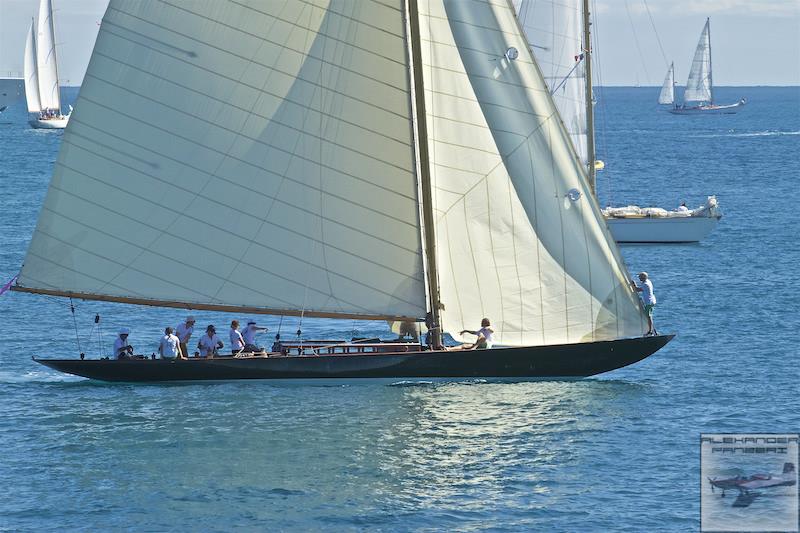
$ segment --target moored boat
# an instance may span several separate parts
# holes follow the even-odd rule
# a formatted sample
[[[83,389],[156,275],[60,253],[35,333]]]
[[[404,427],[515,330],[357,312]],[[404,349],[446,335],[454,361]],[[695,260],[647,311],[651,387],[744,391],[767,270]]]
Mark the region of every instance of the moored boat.
[[[707,197],[706,204],[691,210],[684,207],[670,211],[654,207],[642,208],[637,206],[611,207],[602,210],[613,236],[618,243],[692,243],[701,241],[711,233],[723,215],[714,196]]]

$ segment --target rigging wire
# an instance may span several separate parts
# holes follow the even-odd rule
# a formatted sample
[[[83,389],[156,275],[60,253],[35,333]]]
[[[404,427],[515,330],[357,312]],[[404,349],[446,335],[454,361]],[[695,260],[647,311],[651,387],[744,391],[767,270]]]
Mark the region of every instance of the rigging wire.
[[[652,28],[656,38],[658,45],[666,66],[669,68],[669,62],[666,55],[659,35],[656,29],[653,18],[646,0],[642,0],[648,15],[650,22]]]
[[[649,74],[646,67],[646,62],[639,43],[634,24],[633,19],[631,15],[630,8],[628,0],[625,0],[625,6],[628,19],[631,25],[631,28],[635,43],[645,75],[646,83],[650,84],[650,79]]]
[[[602,80],[603,80],[599,49],[599,27],[597,17],[591,22],[594,29],[592,33],[592,49],[594,61],[593,62],[593,73],[596,73],[597,84],[598,88],[603,86]],[[597,101],[595,108],[599,105],[602,120],[595,122],[595,132],[597,129],[597,122],[600,122],[602,149],[603,161],[608,160],[609,157],[607,140],[606,125],[608,122],[608,115],[604,97],[600,97]],[[605,175],[604,181],[606,194],[606,203],[611,206],[613,194],[611,174],[613,172],[608,165],[604,171]],[[598,12],[595,0],[592,0],[592,9],[594,13]],[[599,143],[595,142],[596,147],[595,151],[597,157]]]
[[[74,329],[75,331],[76,343],[78,347],[79,354],[81,355],[81,358],[83,358],[83,353],[78,332],[77,321],[75,313],[75,309],[73,300],[70,296],[69,303],[71,312],[73,320]]]

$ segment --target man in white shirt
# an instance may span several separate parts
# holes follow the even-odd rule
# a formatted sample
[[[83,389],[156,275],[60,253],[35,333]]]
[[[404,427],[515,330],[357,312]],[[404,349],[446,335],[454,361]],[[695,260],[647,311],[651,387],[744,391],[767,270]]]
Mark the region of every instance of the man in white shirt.
[[[165,330],[165,335],[161,338],[159,346],[159,353],[162,359],[168,360],[183,359],[185,358],[182,353],[179,338],[173,334],[172,328],[168,327]]]
[[[237,320],[233,320],[231,324],[231,328],[229,333],[229,337],[231,344],[231,354],[236,355],[240,354],[244,349],[245,343],[241,333],[238,328],[239,328],[239,324]]]
[[[128,359],[133,353],[133,347],[128,342],[128,337],[131,331],[127,328],[120,328],[118,336],[114,343],[114,357],[117,359]]]
[[[258,331],[266,331],[269,329],[265,327],[258,327],[256,321],[252,320],[248,322],[246,329],[241,333],[245,344],[244,349],[245,352],[260,352],[264,349],[259,347],[256,344],[256,336]]]
[[[188,357],[189,354],[188,349],[188,343],[193,333],[195,321],[194,316],[188,316],[184,323],[178,325],[175,330],[175,335],[179,338],[181,350],[184,357]]]
[[[216,334],[214,325],[209,325],[206,330],[206,334],[201,337],[198,343],[198,347],[201,357],[213,357],[217,355],[217,351],[223,347],[223,343]]]
[[[640,281],[640,285],[638,286],[632,281],[633,286],[636,291],[641,293],[641,296],[648,319],[648,324],[649,328],[645,336],[658,335],[658,333],[654,326],[653,315],[654,308],[656,304],[656,298],[654,294],[652,281],[651,283],[647,272],[641,272],[637,275]]]

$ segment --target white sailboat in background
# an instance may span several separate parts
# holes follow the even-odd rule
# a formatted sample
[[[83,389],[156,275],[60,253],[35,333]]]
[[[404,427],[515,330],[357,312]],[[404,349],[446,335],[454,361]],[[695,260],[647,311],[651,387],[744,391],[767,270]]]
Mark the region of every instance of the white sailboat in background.
[[[594,192],[596,171],[605,165],[595,159],[594,126],[594,112],[592,102],[591,48],[584,43],[590,42],[588,0],[514,0],[514,6],[527,38],[550,89],[553,99],[588,175]],[[622,243],[675,243],[696,242],[705,238],[716,225],[721,215],[716,198],[711,195],[704,206],[691,210],[683,206],[673,211],[655,207],[641,208],[637,206],[611,207],[601,210],[616,241]],[[665,99],[672,96],[673,83],[665,81],[665,88],[669,85],[669,90],[662,89],[662,95]],[[671,66],[666,80],[674,80],[674,70]]]
[[[710,21],[708,17],[701,34],[695,53],[684,93],[684,102],[681,106],[676,105],[668,111],[674,114],[733,114],[737,112],[739,107],[745,105],[747,99],[743,98],[737,103],[726,105],[714,105],[711,53]]]
[[[66,127],[70,115],[63,115],[61,108],[60,89],[58,78],[57,59],[51,0],[40,0],[38,19],[35,24],[32,20],[25,47],[24,68],[25,88],[28,112],[33,115],[29,122],[34,128],[51,129],[62,129]]]
[[[675,100],[674,95],[675,82],[674,73],[674,63],[671,62],[668,70],[659,95],[658,103],[662,105],[673,105]]]

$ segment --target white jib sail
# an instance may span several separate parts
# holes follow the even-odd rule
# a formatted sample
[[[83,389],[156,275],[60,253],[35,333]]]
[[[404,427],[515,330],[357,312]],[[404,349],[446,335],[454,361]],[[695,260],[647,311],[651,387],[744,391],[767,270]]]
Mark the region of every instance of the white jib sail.
[[[483,316],[490,319],[500,343],[511,345],[541,345],[582,342],[642,335],[646,327],[639,300],[629,285],[628,276],[588,184],[587,177],[561,121],[548,88],[530,52],[510,4],[498,3],[431,0],[420,2],[426,99],[441,295],[443,329],[457,334],[461,329],[477,329]]]
[[[659,95],[658,102],[660,104],[674,104],[674,64],[670,64],[667,74],[663,83],[661,91]]]
[[[69,128],[65,133],[49,191],[18,282],[22,288],[146,303],[319,316],[424,317],[426,311],[403,1],[343,1],[180,0],[169,2],[110,0]]]
[[[684,101],[689,102],[712,102],[710,39],[709,26],[710,22],[707,20],[698,43],[692,63],[684,95]]]
[[[40,102],[42,109],[51,109],[60,110],[61,106],[58,79],[56,50],[52,11],[52,0],[40,0],[37,24],[36,52],[37,52],[36,61],[39,85]]]
[[[36,65],[36,50],[34,22],[32,20],[26,41],[24,60],[24,82],[28,113],[39,113],[42,109],[40,102],[38,76]]]
[[[588,165],[586,86],[583,47],[582,43],[583,37],[582,9],[580,0],[513,0],[517,15],[545,80],[552,94],[562,120],[584,165]]]

